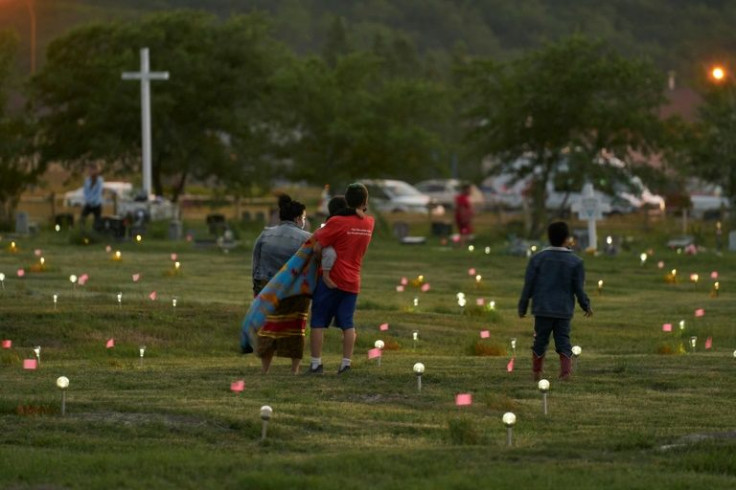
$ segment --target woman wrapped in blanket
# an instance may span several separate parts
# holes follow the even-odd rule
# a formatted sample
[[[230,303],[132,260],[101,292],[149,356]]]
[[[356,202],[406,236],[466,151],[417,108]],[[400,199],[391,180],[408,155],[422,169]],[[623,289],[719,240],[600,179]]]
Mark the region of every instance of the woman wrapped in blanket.
[[[287,195],[280,195],[279,200],[279,224],[265,229],[256,240],[253,253],[253,276],[254,298],[311,235],[303,229],[306,219],[305,205],[293,200]],[[262,361],[263,374],[268,373],[273,356],[292,358],[291,372],[297,375],[303,354],[305,329],[311,300],[306,294],[286,298],[278,304],[274,312],[267,317],[264,325],[258,332],[258,340],[255,353]]]

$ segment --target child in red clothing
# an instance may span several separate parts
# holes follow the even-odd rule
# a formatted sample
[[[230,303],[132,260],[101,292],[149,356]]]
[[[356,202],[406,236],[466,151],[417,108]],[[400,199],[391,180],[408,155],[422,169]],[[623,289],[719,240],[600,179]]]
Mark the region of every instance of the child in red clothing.
[[[353,320],[361,280],[360,275],[363,258],[370,242],[374,226],[374,219],[364,214],[368,199],[368,189],[361,184],[350,184],[344,194],[349,208],[356,210],[356,214],[347,216],[333,216],[326,222],[324,227],[316,231],[312,237],[316,240],[315,249],[317,253],[324,247],[334,247],[337,258],[330,272],[330,276],[336,287],[330,289],[321,278],[313,294],[312,317],[310,322],[311,332],[311,373],[322,373],[323,369],[321,357],[325,329],[335,320],[335,325],[343,331],[343,358],[337,374],[346,372],[350,367],[356,336]]]

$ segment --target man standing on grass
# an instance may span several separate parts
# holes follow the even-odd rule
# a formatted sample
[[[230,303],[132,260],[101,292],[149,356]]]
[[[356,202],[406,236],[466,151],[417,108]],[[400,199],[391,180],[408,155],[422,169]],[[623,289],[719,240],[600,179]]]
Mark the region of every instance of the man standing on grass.
[[[346,188],[345,197],[348,207],[356,210],[356,214],[348,216],[335,216],[329,219],[324,226],[313,234],[316,254],[324,247],[332,246],[335,250],[337,258],[330,272],[330,276],[336,287],[331,288],[320,278],[313,294],[310,347],[311,347],[311,360],[309,373],[320,374],[324,371],[321,357],[324,338],[324,330],[335,320],[335,325],[343,331],[343,358],[337,374],[341,374],[349,371],[356,337],[353,318],[360,289],[362,260],[370,242],[375,223],[373,217],[365,215],[368,198],[368,190],[363,184],[353,183]]]

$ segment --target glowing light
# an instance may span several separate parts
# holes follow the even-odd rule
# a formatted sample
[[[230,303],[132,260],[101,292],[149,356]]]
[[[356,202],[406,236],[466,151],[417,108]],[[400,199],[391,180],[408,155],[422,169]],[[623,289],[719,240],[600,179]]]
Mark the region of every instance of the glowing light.
[[[582,349],[580,346],[576,345],[572,347],[572,352],[573,356],[577,357],[581,355]]]
[[[485,254],[488,255],[491,253],[491,247],[487,246],[486,248],[485,246]]]
[[[711,75],[714,80],[719,82],[725,79],[726,75],[726,72],[724,68],[720,66],[714,66],[711,71]]]
[[[383,350],[385,343],[381,340],[376,340],[373,347]]]
[[[641,253],[640,255],[641,265],[643,265],[646,263],[648,256],[646,253]]]
[[[474,245],[469,245],[468,247],[468,251],[471,252],[473,252],[475,248]]]
[[[543,393],[548,391],[550,387],[550,385],[549,381],[545,379],[541,379],[538,383],[538,389]]]
[[[478,273],[475,277],[475,279],[476,283],[480,283],[482,279],[482,276],[479,274]]]
[[[43,257],[42,256],[39,260],[39,261],[42,266],[45,265],[45,258]]]
[[[77,282],[78,278],[76,275],[73,274],[69,276],[69,281],[73,284],[75,284]]]
[[[512,427],[516,422],[516,417],[514,413],[510,412],[505,412],[502,418],[503,423],[508,427]]]
[[[56,383],[57,387],[63,390],[68,388],[69,384],[69,380],[68,378],[64,376],[59,376],[61,377],[57,378]]]
[[[55,226],[55,230],[56,232],[60,232],[61,228],[60,225],[56,224]]]
[[[273,413],[273,409],[269,406],[265,405],[261,407],[260,412],[260,416],[262,420],[267,421],[271,418]]]
[[[418,362],[414,364],[413,368],[413,372],[418,375],[420,375],[424,373],[425,369],[425,367],[423,363]]]
[[[679,326],[680,330],[684,330],[686,325],[686,324],[685,320],[680,320],[679,322]]]
[[[697,283],[699,280],[699,275],[696,273],[692,273],[690,276],[690,281],[694,283]]]
[[[135,238],[136,240],[136,242],[140,243],[142,240],[142,236],[139,234],[137,234]]]

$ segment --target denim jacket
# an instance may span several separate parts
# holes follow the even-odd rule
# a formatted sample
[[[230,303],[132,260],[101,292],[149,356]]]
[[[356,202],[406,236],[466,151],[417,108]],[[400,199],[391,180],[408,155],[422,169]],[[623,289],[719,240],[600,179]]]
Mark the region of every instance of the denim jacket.
[[[532,300],[532,314],[536,316],[569,319],[573,316],[576,296],[581,308],[585,311],[590,310],[590,301],[583,289],[585,278],[583,260],[575,255],[568,249],[561,247],[548,247],[531,258],[527,266],[524,285],[518,305],[519,315],[526,315],[529,301]]]
[[[252,267],[254,284],[259,281],[269,281],[312,234],[299,228],[293,221],[282,221],[279,225],[264,229],[257,239],[254,246]]]

